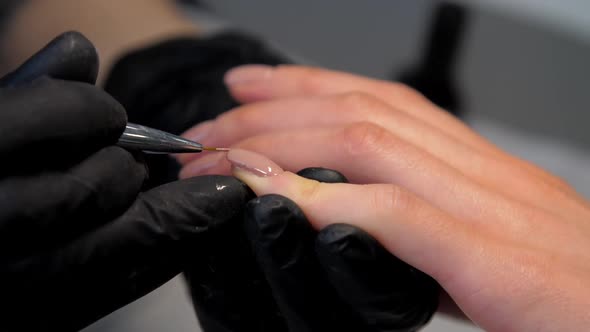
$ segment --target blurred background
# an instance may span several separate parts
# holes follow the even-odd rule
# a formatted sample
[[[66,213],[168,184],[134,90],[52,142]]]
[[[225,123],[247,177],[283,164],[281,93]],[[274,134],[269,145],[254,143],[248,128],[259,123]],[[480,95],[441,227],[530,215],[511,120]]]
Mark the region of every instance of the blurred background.
[[[186,12],[205,30],[212,32],[229,26],[248,31],[265,39],[300,62],[391,80],[402,80],[417,87],[454,113],[458,114],[476,130],[510,152],[533,162],[568,180],[586,197],[590,197],[590,132],[587,128],[590,118],[590,64],[590,2],[586,0],[482,0],[447,2],[428,0],[403,1],[399,0],[326,0],[322,1],[304,0],[291,1],[283,0],[211,0],[199,2],[200,10],[186,4]],[[124,331],[196,331],[196,320],[180,277],[155,292],[87,328],[85,332]],[[479,331],[476,327],[438,316],[424,331]]]

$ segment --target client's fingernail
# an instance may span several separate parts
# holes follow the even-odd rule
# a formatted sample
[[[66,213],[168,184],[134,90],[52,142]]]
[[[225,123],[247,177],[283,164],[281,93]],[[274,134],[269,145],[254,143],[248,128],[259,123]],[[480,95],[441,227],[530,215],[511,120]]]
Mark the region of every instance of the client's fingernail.
[[[214,124],[214,120],[208,120],[201,123],[193,127],[182,134],[182,137],[198,142],[204,145],[213,145],[213,142],[208,141]],[[192,161],[198,159],[202,158],[206,154],[200,153],[182,153],[178,154],[173,155],[181,165],[186,165]]]
[[[187,164],[181,169],[179,174],[179,178],[183,179],[205,174],[210,170],[216,167],[222,162],[224,158],[223,153],[215,153],[209,154],[193,161]]]
[[[214,120],[207,120],[209,121],[205,121],[183,133],[182,136],[188,139],[200,142],[207,138],[209,135],[213,126],[214,122]]]
[[[258,177],[265,177],[278,175],[283,172],[282,168],[272,161],[261,154],[245,150],[237,149],[233,149],[228,152],[227,157],[233,168],[238,170],[245,171]]]
[[[274,67],[266,65],[244,65],[232,69],[228,71],[225,75],[224,80],[225,84],[229,86],[247,83],[252,83],[250,82],[265,80],[271,77]]]

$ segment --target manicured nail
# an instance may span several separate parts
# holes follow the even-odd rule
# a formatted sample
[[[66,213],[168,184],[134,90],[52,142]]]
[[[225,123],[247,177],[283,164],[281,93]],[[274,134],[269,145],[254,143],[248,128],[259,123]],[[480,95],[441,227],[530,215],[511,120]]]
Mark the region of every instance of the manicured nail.
[[[179,173],[179,178],[183,179],[205,174],[208,171],[219,165],[224,159],[223,153],[219,152],[220,153],[214,153],[195,160],[189,163],[182,168]]]
[[[209,139],[212,129],[214,125],[214,120],[210,120],[202,122],[183,133],[182,136],[186,138],[200,143],[206,146],[213,144]],[[186,165],[194,160],[200,159],[209,154],[205,153],[181,153],[173,155],[181,165]]]
[[[206,139],[209,135],[214,124],[214,120],[209,120],[207,121],[201,122],[200,124],[190,129],[182,135],[182,136],[187,138],[188,139],[200,142]]]
[[[232,149],[227,153],[227,158],[234,168],[245,171],[258,177],[265,177],[278,175],[283,172],[283,169],[266,157],[257,153],[240,149]]]
[[[266,65],[245,65],[236,67],[228,71],[225,75],[224,80],[225,84],[229,86],[236,85],[269,79],[274,71],[274,67]]]

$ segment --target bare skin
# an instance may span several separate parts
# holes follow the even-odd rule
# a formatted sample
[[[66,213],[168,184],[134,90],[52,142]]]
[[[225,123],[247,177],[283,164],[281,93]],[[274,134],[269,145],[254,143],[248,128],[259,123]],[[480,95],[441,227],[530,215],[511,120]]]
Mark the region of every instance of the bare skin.
[[[505,153],[411,89],[402,85],[325,70],[293,66],[266,67],[248,66],[232,70],[225,78],[232,95],[244,104],[213,121],[197,126],[186,133],[186,137],[197,137],[205,144],[246,149],[260,154],[230,153],[227,159],[222,155],[179,156],[184,166],[180,176],[231,172],[250,185],[258,195],[276,193],[289,197],[300,205],[312,224],[319,229],[334,221],[354,224],[368,231],[392,253],[434,277],[468,318],[488,331],[583,331],[590,326],[590,210],[590,204],[564,181],[527,162]],[[352,180],[352,184],[322,184],[301,178],[290,172],[309,166],[321,166],[339,170]],[[247,169],[272,168],[274,176],[258,176]]]
[[[225,77],[230,91],[244,105],[186,133],[208,145],[240,147],[265,154],[287,171],[283,171],[261,155],[250,155],[248,161],[233,153],[234,174],[244,180],[259,194],[278,193],[295,200],[318,229],[335,220],[358,225],[372,234],[392,253],[436,278],[462,311],[474,322],[489,331],[584,331],[590,324],[590,268],[590,205],[562,180],[497,148],[412,90],[401,85],[317,69],[286,66],[277,68],[259,67],[238,68]],[[132,49],[172,37],[198,34],[198,29],[178,12],[171,0],[51,0],[29,0],[19,9],[0,38],[0,47],[10,50],[8,57],[1,59],[0,72],[11,70],[53,37],[66,30],[79,30],[97,45],[102,59],[101,78],[117,57]],[[223,154],[182,157],[182,176],[231,172],[230,163]],[[354,184],[322,184],[300,178],[291,172],[312,165],[341,170]],[[260,177],[246,170],[252,162],[273,167],[275,176]]]

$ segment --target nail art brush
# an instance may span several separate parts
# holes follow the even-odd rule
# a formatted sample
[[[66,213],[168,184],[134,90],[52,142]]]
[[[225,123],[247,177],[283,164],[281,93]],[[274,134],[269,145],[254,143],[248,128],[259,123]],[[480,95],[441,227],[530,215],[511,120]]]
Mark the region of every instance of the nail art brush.
[[[127,123],[125,130],[116,145],[129,149],[140,150],[149,153],[163,154],[172,153],[196,153],[204,151],[229,151],[228,148],[207,147],[198,142],[193,141],[167,132],[144,126],[132,123]]]

